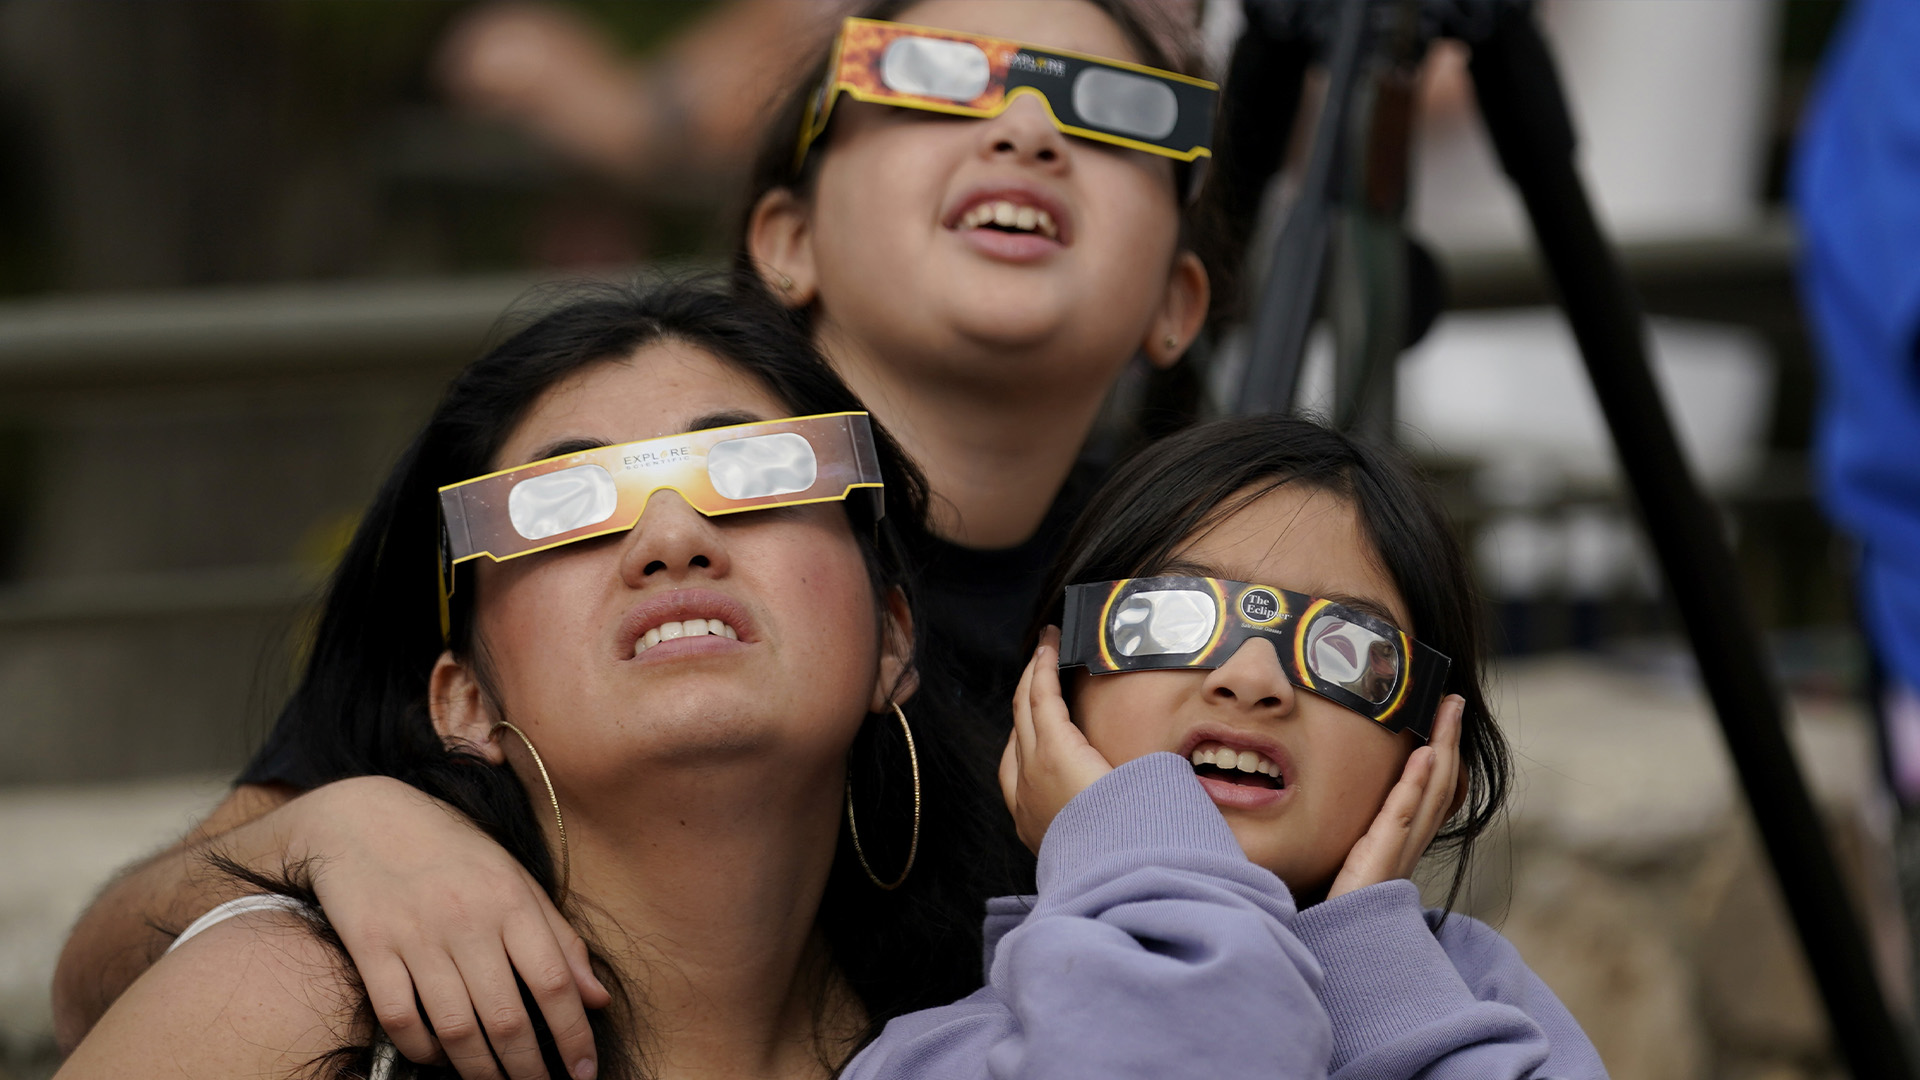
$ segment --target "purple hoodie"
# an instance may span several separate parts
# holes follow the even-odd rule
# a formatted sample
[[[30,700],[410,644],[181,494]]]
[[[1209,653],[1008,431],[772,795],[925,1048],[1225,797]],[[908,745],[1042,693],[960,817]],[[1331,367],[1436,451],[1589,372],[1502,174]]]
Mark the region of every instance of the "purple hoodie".
[[[1074,798],[1053,821],[1038,856],[1038,896],[990,901],[985,928],[988,985],[957,1003],[896,1018],[841,1074],[847,1080],[1143,1078],[1437,1078],[1606,1077],[1597,1055],[1572,1018],[1496,932],[1457,915],[1436,935],[1411,883],[1393,882],[1364,889],[1299,914],[1280,879],[1249,862],[1185,759],[1159,752],[1120,766]]]

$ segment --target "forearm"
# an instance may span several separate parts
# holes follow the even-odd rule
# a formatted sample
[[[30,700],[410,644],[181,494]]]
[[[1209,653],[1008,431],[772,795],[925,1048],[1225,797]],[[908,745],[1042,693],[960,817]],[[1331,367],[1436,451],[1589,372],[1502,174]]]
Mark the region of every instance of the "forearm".
[[[163,954],[176,932],[199,915],[241,891],[236,885],[210,869],[205,860],[208,848],[287,802],[296,792],[282,787],[240,785],[180,843],[123,872],[109,884],[76,923],[58,961],[51,991],[55,1036],[62,1053],[70,1052],[118,997]]]
[[[1319,971],[1309,952],[1286,930],[1293,903],[1279,880],[1246,860],[1227,825],[1199,787],[1187,762],[1172,755],[1154,755],[1120,766],[1081,793],[1054,819],[1041,851],[1038,896],[1030,913],[1008,897],[992,902],[990,920],[1019,920],[995,947],[987,987],[962,1002],[897,1019],[842,1075],[853,1080],[957,1080],[1191,1075],[1199,1062],[1210,1078],[1324,1077],[1331,1036],[1317,994]]]
[[[1326,976],[1320,994],[1335,1028],[1331,1076],[1467,1078],[1474,1080],[1527,1080],[1546,1076],[1604,1080],[1605,1070],[1576,1021],[1527,968],[1511,945],[1491,930],[1460,915],[1447,930],[1447,946],[1426,922],[1414,885],[1404,880],[1373,885],[1307,910],[1294,920],[1293,929],[1319,960]]]

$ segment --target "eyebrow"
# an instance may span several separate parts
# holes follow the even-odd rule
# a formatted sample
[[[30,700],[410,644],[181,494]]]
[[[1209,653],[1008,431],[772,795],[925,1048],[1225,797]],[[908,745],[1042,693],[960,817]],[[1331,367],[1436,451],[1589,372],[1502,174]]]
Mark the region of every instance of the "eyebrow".
[[[540,448],[522,464],[529,464],[613,445],[605,440],[576,436],[561,439]],[[726,410],[701,415],[692,420],[681,432],[671,433],[663,437],[720,427],[763,422],[764,418],[744,411]],[[629,440],[639,442],[652,440]]]
[[[1404,630],[1399,619],[1383,603],[1371,598],[1330,591],[1299,590],[1291,586],[1281,586],[1291,591],[1305,591],[1310,595],[1377,618],[1398,629]],[[1229,580],[1242,580],[1214,566],[1186,559],[1175,559],[1164,564],[1154,575],[1184,575]]]

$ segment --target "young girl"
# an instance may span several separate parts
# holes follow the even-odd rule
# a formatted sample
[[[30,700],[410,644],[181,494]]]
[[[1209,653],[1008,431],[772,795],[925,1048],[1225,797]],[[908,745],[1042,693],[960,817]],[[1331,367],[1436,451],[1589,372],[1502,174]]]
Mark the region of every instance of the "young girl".
[[[1073,109],[1071,93],[1012,95],[998,114],[972,119],[840,97],[801,151],[802,116],[828,74],[824,55],[771,124],[743,231],[742,266],[805,323],[838,371],[922,463],[932,484],[932,530],[908,530],[924,585],[919,630],[926,700],[985,713],[982,770],[997,747],[1007,694],[1024,660],[1018,635],[1055,550],[1094,479],[1077,461],[1107,389],[1136,355],[1163,369],[1175,365],[1200,328],[1211,295],[1189,214],[1199,156],[1181,161],[1136,138],[1134,147],[1065,132],[1054,121]],[[427,1061],[440,1051],[414,996],[434,1015],[460,1018],[463,1072],[476,1080],[499,1075],[488,1047],[507,1062],[531,1059],[530,1027],[508,976],[572,967],[578,985],[536,994],[541,1011],[572,1052],[594,1054],[575,1018],[602,999],[574,932],[504,853],[477,848],[462,859],[421,866],[411,853],[461,843],[471,832],[441,813],[406,814],[347,801],[310,841],[283,824],[283,844],[331,856],[324,895],[334,923],[368,979],[377,1010],[407,1056]],[[150,927],[184,925],[218,900],[191,876],[206,843],[307,791],[365,770],[372,749],[367,724],[344,711],[289,711],[230,797],[185,842],[119,879],[78,924],[56,975],[55,1010],[62,1043],[70,1046],[167,941]],[[1036,64],[1107,58],[1106,70],[1174,69],[1151,78],[1177,97],[1176,128],[1195,123],[1193,40],[1157,4],[1122,0],[928,0],[876,5],[864,13],[953,33],[1037,43]],[[440,917],[444,897],[460,897],[474,914],[454,924]],[[514,1078],[539,1074],[509,1065]]]
[[[1030,662],[1015,699],[1016,729],[1003,758],[1002,785],[1023,837],[1040,855],[1039,897],[994,901],[987,929],[991,983],[960,1004],[900,1018],[845,1073],[852,1078],[981,1076],[1007,1047],[1054,1054],[1062,1075],[1173,1075],[1133,1066],[1188,1051],[1189,1074],[1425,1078],[1605,1077],[1604,1067],[1575,1021],[1504,940],[1480,922],[1423,908],[1408,876],[1433,841],[1456,852],[1456,893],[1475,839],[1500,810],[1508,784],[1507,753],[1482,696],[1474,597],[1460,550],[1433,498],[1397,459],[1306,421],[1264,416],[1209,424],[1168,439],[1129,461],[1095,497],[1064,551],[1051,619]],[[1090,969],[1113,974],[1103,994],[1072,1007]],[[1096,924],[1062,950],[1056,924],[1075,919]],[[1330,1044],[1318,1041],[1303,1008],[1330,1024]],[[1141,1001],[1159,1003],[1153,1024],[1139,1024]]]
[[[1004,729],[1005,702],[1025,658],[1017,646],[1050,562],[1099,474],[1083,453],[1103,400],[1127,366],[1141,359],[1171,380],[1206,316],[1221,259],[1202,180],[1209,150],[1211,91],[1203,88],[1192,7],[1135,0],[883,0],[860,6],[859,17],[951,34],[963,47],[971,34],[1038,47],[1021,52],[1033,68],[1111,58],[1120,76],[1158,72],[1144,92],[1165,94],[1176,127],[1155,142],[1124,136],[1105,142],[1075,112],[1069,78],[1035,74],[1003,99],[956,117],[952,99],[893,92],[872,84],[886,66],[849,63],[865,48],[902,50],[897,39],[850,20],[834,50],[807,68],[770,122],[750,178],[735,276],[793,309],[835,366],[929,474],[935,533],[920,545],[933,653],[964,674],[956,692],[992,718],[995,745]],[[1179,422],[1179,394],[1157,385],[1146,396],[1161,425]]]

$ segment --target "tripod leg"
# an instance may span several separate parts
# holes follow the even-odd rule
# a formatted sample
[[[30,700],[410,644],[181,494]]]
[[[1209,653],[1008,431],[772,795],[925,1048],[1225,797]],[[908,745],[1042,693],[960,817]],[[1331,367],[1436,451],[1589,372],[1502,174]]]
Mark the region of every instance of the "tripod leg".
[[[1356,0],[1338,5],[1338,23],[1327,92],[1301,189],[1285,223],[1254,312],[1247,365],[1235,411],[1243,415],[1285,410],[1292,402],[1324,273],[1329,235],[1329,209],[1335,194],[1335,173],[1346,128],[1345,111],[1358,75],[1372,0]]]
[[[1648,366],[1646,336],[1637,299],[1600,232],[1573,164],[1574,134],[1549,51],[1524,9],[1507,6],[1484,39],[1474,41],[1471,69],[1484,119],[1504,168],[1522,197],[1650,537],[1685,625],[1751,808],[1823,999],[1838,1048],[1855,1078],[1915,1076],[1901,1032],[1893,1023],[1869,957],[1860,920],[1845,891],[1784,729],[1782,705],[1718,518],[1688,470]]]

